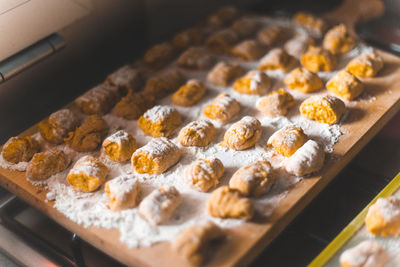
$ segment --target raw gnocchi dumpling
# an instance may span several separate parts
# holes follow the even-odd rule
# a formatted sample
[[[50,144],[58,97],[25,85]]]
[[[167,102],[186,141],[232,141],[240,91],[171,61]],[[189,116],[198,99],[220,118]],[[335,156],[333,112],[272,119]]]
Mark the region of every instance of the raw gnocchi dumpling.
[[[242,195],[246,196],[255,197],[259,197],[263,195],[268,192],[276,180],[272,174],[272,167],[268,161],[262,160],[264,161],[257,161],[243,167],[239,169],[234,173],[229,182],[229,187],[238,190]]]
[[[105,183],[104,190],[107,196],[109,201],[108,206],[112,211],[118,211],[135,207],[138,205],[139,199],[139,195],[140,189],[139,184],[136,179],[125,175],[121,175]]]
[[[155,97],[147,92],[134,92],[133,90],[129,90],[126,96],[123,97],[115,106],[113,110],[113,114],[119,117],[122,117],[126,119],[131,120],[138,119],[143,113],[154,105]]]
[[[323,147],[319,144],[313,140],[308,140],[305,144],[300,147],[295,153],[285,160],[285,167],[287,172],[296,176],[304,176],[317,171],[321,168],[324,162],[325,158],[325,153]]]
[[[206,208],[207,206],[207,211],[211,216],[219,218],[233,218],[238,219],[249,220],[253,217],[254,209],[250,199],[242,196],[238,190],[229,188],[228,186],[222,186],[213,191],[211,195],[207,201]]]
[[[102,84],[98,85],[88,91],[81,96],[75,99],[75,103],[80,109],[84,113],[88,115],[92,115],[96,114],[98,115],[102,115],[110,111],[111,108],[119,101],[120,97],[120,92],[118,87],[107,83]]]
[[[321,71],[331,71],[335,68],[337,61],[336,62],[336,57],[327,50],[323,49],[323,48],[311,45],[309,45],[307,52],[302,55],[300,59],[301,65],[310,71],[315,73]]]
[[[238,77],[243,74],[243,70],[241,66],[239,64],[230,62],[229,62],[222,61],[215,65],[215,67],[208,73],[207,77],[207,81],[214,85],[221,86],[225,86],[229,85],[232,81]]]
[[[267,142],[267,145],[272,146],[276,152],[286,157],[292,156],[299,148],[305,144],[308,138],[304,133],[301,127],[290,125],[288,125],[275,132],[273,135],[271,135]]]
[[[263,72],[256,70],[251,70],[244,76],[235,81],[234,86],[233,84],[233,89],[239,93],[246,94],[255,94],[262,95],[266,94],[269,90],[271,86],[271,80],[269,76]]]
[[[173,131],[182,123],[182,119],[180,114],[175,108],[168,106],[162,106],[158,105],[147,111],[140,117],[138,121],[138,125],[143,131],[147,135],[154,137],[167,137],[172,134]]]
[[[340,257],[340,263],[341,267],[384,267],[388,260],[388,256],[386,252],[376,241],[372,240],[366,240],[352,248],[346,250]]]
[[[68,134],[68,132],[72,131],[78,126],[79,122],[77,116],[68,109],[62,109],[51,114],[47,120],[42,121],[38,124],[40,135],[47,141],[54,144],[59,144],[63,143],[64,139]]]
[[[77,161],[69,172],[67,176],[67,181],[76,189],[83,192],[92,192],[99,188],[104,182],[108,173],[108,168],[99,160],[93,157],[89,156],[84,156]]]
[[[308,119],[314,120],[320,123],[331,124],[338,123],[341,117],[344,113],[346,108],[344,102],[338,98],[334,96],[327,95],[323,96],[320,95],[316,96],[312,96],[303,101],[303,102],[300,106],[300,112],[302,116]]]
[[[191,106],[198,102],[205,94],[206,92],[206,87],[203,82],[202,82],[198,80],[192,79],[188,81],[175,92],[172,96],[172,101],[175,105],[184,106]]]
[[[51,149],[46,151],[35,154],[28,164],[26,171],[26,176],[29,180],[34,181],[42,181],[57,173],[64,171],[71,163],[71,159],[62,151],[54,149]]]
[[[246,38],[251,36],[256,32],[260,25],[260,23],[256,20],[252,19],[248,17],[244,17],[237,20],[233,23],[232,27],[239,36],[241,38]]]
[[[292,90],[297,90],[303,93],[309,93],[314,92],[319,90],[323,87],[323,83],[319,76],[317,74],[313,73],[308,70],[304,68],[296,68],[291,72],[287,75],[284,81],[288,88]]]
[[[206,120],[198,120],[190,123],[181,129],[179,133],[178,138],[179,142],[184,146],[191,146],[204,147],[210,144],[216,134],[216,130],[214,126],[210,121]]]
[[[155,174],[160,174],[164,172],[173,165],[178,162],[181,155],[181,150],[172,142],[166,138],[153,138],[149,143],[142,147],[136,150],[132,155],[131,162],[136,172],[140,173]]]
[[[105,154],[112,160],[118,162],[122,162],[130,159],[133,153],[138,147],[135,140],[133,136],[125,131],[121,130],[109,136],[103,141],[102,147]]]
[[[2,149],[2,157],[8,162],[16,164],[20,162],[26,162],[30,161],[34,154],[40,151],[40,145],[37,140],[29,136],[21,137],[11,137],[4,145]]]
[[[189,69],[198,70],[203,70],[208,69],[214,64],[215,60],[214,56],[213,56],[209,53],[205,49],[197,47],[191,47],[182,53],[177,60],[177,63],[180,67]]]
[[[228,94],[224,93],[221,93],[207,106],[203,109],[203,114],[210,119],[215,120],[221,123],[226,123],[239,113],[241,107],[239,102]]]
[[[144,63],[148,66],[155,69],[159,69],[165,66],[175,55],[175,49],[170,42],[164,42],[163,43],[157,44],[147,50],[143,58]]]
[[[138,211],[139,215],[143,218],[149,223],[153,225],[157,225],[162,224],[171,219],[171,218],[177,209],[182,203],[183,201],[182,197],[180,193],[173,185],[169,187],[162,187],[153,191],[146,197],[142,201],[139,206]]]
[[[144,92],[147,95],[149,95],[157,99],[161,98],[178,89],[184,82],[184,78],[180,72],[174,69],[170,69],[168,70],[148,79],[146,82]]]
[[[295,14],[294,18],[294,22],[305,29],[314,36],[319,38],[320,36],[321,38],[328,28],[327,24],[326,23],[323,19],[316,16],[310,13],[306,12],[299,12]]]
[[[253,117],[249,116],[245,116],[239,121],[231,125],[229,129],[225,132],[224,138],[223,145],[235,150],[244,150],[254,146],[259,139],[261,135],[261,125],[260,121]]]
[[[233,46],[234,45],[239,41],[239,35],[232,28],[228,28],[228,29],[221,30],[213,34],[206,40],[206,44],[208,48],[218,53],[223,53],[228,54],[230,53]]]
[[[351,60],[346,67],[348,71],[358,78],[374,77],[382,68],[383,66],[383,60],[380,56],[373,52],[369,53],[365,53]]]
[[[246,40],[239,43],[232,48],[232,54],[238,58],[243,60],[246,61],[253,61],[257,60],[265,54],[266,50],[257,40]]]
[[[195,161],[187,167],[184,174],[186,183],[192,188],[198,191],[202,192],[206,192],[213,187],[217,185],[224,172],[224,167],[222,163],[218,158],[212,157],[206,158],[200,158]]]
[[[398,236],[400,233],[400,199],[394,196],[386,198],[379,198],[374,204],[370,206],[367,215],[365,219],[365,223],[367,231],[374,235],[383,236],[383,237],[390,236]]]
[[[258,69],[262,71],[271,70],[282,70],[283,72],[287,72],[291,70],[296,65],[297,61],[293,56],[289,55],[286,51],[281,48],[274,48],[269,51],[268,54],[263,57],[260,61],[259,66],[258,64]]]
[[[130,89],[134,91],[140,90],[144,83],[144,79],[142,71],[136,69],[129,65],[125,65],[115,71],[107,77],[107,82],[113,85],[118,87],[121,91],[125,91],[126,92]]]
[[[259,99],[256,104],[257,109],[264,115],[272,117],[283,116],[287,113],[290,108],[294,106],[295,100],[293,96],[282,88],[275,91],[270,92],[267,96],[264,96]]]
[[[350,101],[354,99],[360,95],[364,91],[364,87],[361,81],[352,74],[346,70],[341,70],[328,81],[326,85],[327,90],[345,99]]]
[[[333,54],[335,55],[339,55],[344,54],[351,50],[354,47],[355,43],[354,39],[349,35],[347,28],[344,24],[341,24],[334,27],[327,32],[323,40],[323,48],[329,51]]]
[[[286,40],[289,37],[288,30],[282,27],[278,26],[267,26],[260,30],[257,34],[257,38],[260,43],[266,46],[271,47],[279,44]]]

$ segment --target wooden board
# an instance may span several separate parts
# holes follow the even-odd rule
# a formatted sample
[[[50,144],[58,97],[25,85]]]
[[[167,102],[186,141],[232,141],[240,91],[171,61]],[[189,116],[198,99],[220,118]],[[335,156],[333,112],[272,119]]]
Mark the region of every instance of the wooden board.
[[[400,108],[400,58],[384,52],[378,51],[385,61],[385,66],[377,78],[366,81],[366,90],[370,96],[377,98],[373,101],[359,101],[351,109],[349,116],[341,127],[345,134],[340,137],[339,141],[334,147],[334,152],[329,157],[319,175],[303,179],[292,188],[267,221],[246,223],[238,227],[226,230],[229,239],[222,243],[208,262],[209,266],[239,266],[246,265],[258,255],[296,216],[335,176],[368,142]],[[169,244],[165,242],[144,248],[130,249],[119,241],[119,232],[115,230],[110,230],[92,227],[85,228],[71,221],[53,207],[53,203],[45,201],[47,192],[41,188],[32,185],[25,179],[25,173],[0,169],[0,184],[4,187],[41,211],[67,229],[77,234],[83,239],[111,256],[128,265],[145,266],[187,266],[189,265],[171,251]],[[335,12],[340,11],[341,19],[347,23],[350,28],[358,20],[348,19],[353,17],[352,8],[347,16],[343,16],[343,6],[329,14],[329,18],[335,18]],[[36,125],[20,135],[28,135],[37,132]],[[343,4],[348,7],[358,2],[349,0]],[[370,0],[361,3],[374,2],[380,1]],[[358,18],[366,19],[365,15]]]

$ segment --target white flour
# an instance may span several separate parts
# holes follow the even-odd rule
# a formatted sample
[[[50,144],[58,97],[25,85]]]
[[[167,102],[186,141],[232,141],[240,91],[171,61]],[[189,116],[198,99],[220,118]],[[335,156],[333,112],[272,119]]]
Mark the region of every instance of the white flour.
[[[216,157],[222,161],[225,171],[220,184],[228,184],[229,179],[236,170],[243,166],[262,159],[268,159],[277,173],[277,182],[267,194],[258,199],[252,199],[258,213],[263,216],[268,217],[279,204],[280,200],[284,198],[291,187],[301,179],[287,174],[281,166],[284,157],[273,152],[270,148],[266,148],[267,139],[277,130],[287,125],[297,125],[302,127],[308,136],[322,144],[327,152],[332,152],[334,144],[338,141],[341,133],[339,124],[331,126],[321,124],[302,118],[298,111],[299,105],[308,95],[294,91],[290,91],[297,101],[286,117],[269,118],[261,115],[256,108],[256,102],[260,96],[239,94],[230,87],[216,87],[205,81],[207,72],[182,71],[187,79],[195,78],[204,81],[208,89],[207,94],[194,107],[184,107],[174,106],[171,100],[171,95],[166,97],[156,104],[170,106],[176,108],[183,117],[183,122],[179,130],[191,121],[206,118],[202,113],[203,108],[213,100],[218,93],[227,93],[241,103],[241,112],[232,119],[230,123],[223,125],[213,122],[217,130],[217,134],[210,145],[206,147],[182,147],[177,140],[177,130],[172,136],[172,141],[182,149],[182,155],[180,161],[163,174],[155,175],[139,174],[135,173],[129,161],[123,164],[104,159],[103,161],[109,169],[107,181],[121,175],[126,175],[138,181],[141,188],[141,199],[148,195],[151,191],[162,186],[175,186],[182,194],[183,202],[172,219],[164,225],[156,226],[151,226],[138,215],[136,208],[117,212],[113,212],[107,208],[108,200],[104,191],[103,187],[93,193],[78,192],[68,184],[65,178],[71,167],[63,172],[53,176],[47,180],[48,196],[48,201],[54,201],[54,207],[73,221],[85,227],[94,226],[110,229],[115,228],[121,232],[120,240],[130,247],[148,246],[161,241],[170,241],[181,231],[188,226],[206,218],[213,221],[222,227],[232,227],[240,225],[243,221],[231,219],[218,219],[210,217],[205,210],[205,203],[210,194],[194,191],[184,181],[184,171],[187,166],[200,157]],[[262,123],[262,136],[253,148],[242,151],[235,151],[220,145],[226,130],[235,122],[239,120],[245,115],[256,117]],[[137,121],[131,121],[108,114],[104,116],[110,128],[110,135],[119,129],[123,129],[132,135],[137,141],[138,146],[142,147],[150,141],[151,137],[146,136],[137,125]],[[284,87],[283,80],[286,74],[279,70],[265,72],[273,79],[272,90]],[[221,59],[240,63],[245,70],[256,69],[258,62],[248,63],[224,56],[217,56]],[[74,158],[71,166],[83,155],[72,151],[63,144],[59,148]],[[268,18],[261,21],[265,23],[287,26],[291,24],[286,20],[275,20]],[[370,49],[359,45],[348,54],[353,57]],[[321,74],[324,81],[331,77],[335,72]],[[12,168],[3,160],[0,156],[0,166],[6,168]],[[342,68],[350,58],[346,55],[339,64]],[[156,120],[160,115],[151,112],[149,118]],[[19,168],[24,169],[26,164],[20,164]],[[314,94],[326,93],[325,89]],[[172,63],[172,67],[177,65]]]

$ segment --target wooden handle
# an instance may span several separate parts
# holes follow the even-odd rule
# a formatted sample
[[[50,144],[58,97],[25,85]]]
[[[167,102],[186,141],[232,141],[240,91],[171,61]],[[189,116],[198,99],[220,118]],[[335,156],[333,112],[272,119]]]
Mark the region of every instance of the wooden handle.
[[[351,33],[355,33],[354,28],[357,23],[364,22],[368,20],[382,16],[384,12],[385,8],[384,3],[380,0],[344,0],[342,4],[337,8],[331,11],[323,16],[329,21],[336,23],[340,22],[346,24]]]

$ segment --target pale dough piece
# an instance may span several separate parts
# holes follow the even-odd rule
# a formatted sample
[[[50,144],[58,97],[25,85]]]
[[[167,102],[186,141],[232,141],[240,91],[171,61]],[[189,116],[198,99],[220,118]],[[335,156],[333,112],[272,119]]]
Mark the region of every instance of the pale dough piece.
[[[206,91],[206,87],[203,82],[202,82],[198,80],[192,79],[190,80],[189,80],[176,91],[172,96],[172,102],[176,105],[183,106],[188,107],[186,106],[191,106],[198,102],[205,95]]]
[[[323,41],[323,48],[331,52],[332,54],[337,55],[345,54],[353,48],[355,44],[355,40],[349,35],[347,28],[343,23],[332,28],[326,33],[324,38]]]
[[[264,115],[272,117],[283,116],[287,113],[290,108],[294,106],[295,100],[292,95],[281,88],[275,91],[270,92],[267,96],[264,96],[259,99],[256,104],[257,109]]]
[[[30,161],[34,154],[40,151],[40,145],[37,140],[29,136],[21,137],[12,137],[6,142],[2,148],[2,155],[5,160],[11,163],[16,164],[20,162],[26,162]]]
[[[259,66],[258,64],[258,69],[262,71],[271,70],[282,70],[283,72],[287,72],[291,70],[296,65],[297,61],[293,56],[289,55],[286,51],[281,48],[274,48],[269,51],[268,54],[263,57],[260,61]]]
[[[51,114],[47,120],[42,121],[38,124],[39,130],[40,135],[47,141],[54,144],[59,144],[63,143],[64,139],[68,134],[68,132],[72,131],[78,126],[79,120],[74,113],[73,113],[68,109],[62,109]]]
[[[232,54],[238,58],[243,60],[246,61],[253,61],[257,60],[265,54],[266,50],[257,40],[245,40],[235,45],[232,49]]]
[[[147,135],[155,137],[167,137],[172,134],[173,131],[182,123],[182,119],[180,114],[175,108],[168,106],[162,106],[158,105],[147,111],[140,117],[138,121],[138,125],[143,131]]]
[[[120,130],[111,135],[104,140],[102,146],[103,150],[108,157],[113,161],[122,162],[130,159],[133,153],[138,147],[135,140],[132,135],[126,132],[127,131]]]
[[[319,38],[322,37],[328,28],[328,27],[326,23],[323,19],[316,16],[310,13],[304,12],[299,12],[295,14],[294,18],[293,18],[295,23],[307,30],[308,32],[314,36]]]
[[[164,43],[157,44],[152,47],[148,49],[143,58],[144,63],[148,66],[152,68],[159,69],[165,66],[175,55],[175,48],[168,42],[162,42]]]
[[[310,71],[316,73],[314,72],[325,71],[331,71],[335,68],[337,61],[335,56],[331,54],[328,50],[323,49],[323,48],[310,45],[305,53],[301,55],[300,61],[301,65]]]
[[[243,74],[243,70],[241,66],[237,63],[235,63],[222,61],[215,65],[215,67],[208,73],[207,77],[207,81],[211,83],[212,84],[219,86],[226,86],[230,84],[232,80],[233,80]]]
[[[302,54],[306,52],[309,46],[315,44],[315,41],[313,37],[309,35],[305,35],[299,34],[293,38],[289,40],[284,44],[284,48],[288,54],[299,59]]]
[[[314,92],[319,90],[323,88],[323,83],[319,76],[317,74],[313,73],[308,70],[304,68],[296,68],[288,74],[285,78],[284,81],[286,85],[289,89],[296,90],[297,90],[303,93],[309,93]]]
[[[312,140],[308,140],[305,144],[298,149],[293,155],[286,159],[284,164],[287,172],[294,175],[299,176],[304,176],[311,173],[318,171],[322,166],[324,162],[325,158],[325,154],[324,150],[321,145],[316,142]]]
[[[212,55],[206,50],[202,48],[198,47],[193,47],[189,48],[185,51],[178,57],[177,62],[178,66],[182,67],[183,68],[197,70],[203,70],[208,69],[213,65],[215,61],[215,57]]]
[[[184,82],[184,78],[180,72],[174,69],[169,69],[153,77],[149,78],[146,82],[144,92],[147,95],[157,99],[161,98],[167,95],[172,92],[176,91]]]
[[[269,26],[262,28],[257,34],[257,38],[260,42],[262,44],[266,46],[271,47],[279,44],[286,40],[289,37],[288,30],[282,27],[278,26]]]
[[[239,113],[241,107],[239,102],[228,94],[220,93],[211,103],[204,108],[203,113],[205,116],[213,120],[215,120],[221,123],[226,123],[232,119],[236,115]]]
[[[173,165],[178,162],[181,155],[181,151],[176,145],[166,138],[153,138],[149,143],[142,147],[136,150],[133,154],[131,160],[132,165],[136,172],[140,173],[155,174],[161,174]]]
[[[217,225],[210,221],[205,222],[197,223],[195,225],[187,227],[182,231],[179,234],[171,244],[172,248],[182,257],[186,260],[193,265],[197,266],[202,264],[205,260],[205,256],[206,252],[209,248],[210,243],[215,240],[224,237],[224,232]]]
[[[229,182],[229,187],[240,191],[242,195],[247,196],[255,197],[259,197],[263,195],[268,192],[274,183],[276,178],[271,174],[272,168],[268,161],[256,161],[239,169],[234,173]]]
[[[217,185],[224,172],[224,167],[221,161],[217,158],[213,157],[207,158],[199,158],[186,168],[184,175],[186,183],[190,185],[190,187],[198,191],[202,192],[206,192],[213,187]]]
[[[222,186],[213,191],[206,204],[207,211],[211,216],[219,218],[233,218],[238,219],[249,220],[253,217],[254,209],[250,199],[241,196],[240,192],[227,186]]]
[[[384,63],[382,58],[377,54],[373,52],[369,53],[365,53],[359,56],[354,58],[348,63],[346,67],[348,71],[358,78],[374,77],[382,68]]]
[[[286,157],[290,157],[304,144],[305,144],[308,138],[304,133],[301,127],[294,126],[292,125],[288,125],[275,132],[273,135],[271,135],[267,142],[267,145],[272,146],[276,152]]]
[[[137,206],[139,201],[139,195],[140,189],[139,184],[136,179],[125,175],[121,175],[105,183],[104,191],[107,195],[109,202],[108,207],[113,211],[118,211],[132,208]]]
[[[144,80],[143,73],[139,70],[135,68],[130,65],[124,65],[115,71],[107,77],[107,81],[111,84],[118,87],[123,91],[128,91],[130,88],[134,91],[138,91],[144,84]]]
[[[336,97],[327,95],[323,96],[318,95],[316,96],[312,96],[303,101],[300,107],[300,112],[302,116],[308,119],[314,120],[320,123],[331,124],[338,123],[342,115],[344,114],[346,107],[343,101]]]
[[[370,206],[367,215],[365,219],[365,223],[367,231],[374,235],[377,235],[385,237],[388,236],[398,236],[400,232],[400,199],[396,197],[390,197],[386,198],[379,198],[374,204]]]
[[[98,115],[102,115],[110,111],[111,108],[119,101],[120,97],[120,91],[118,87],[107,83],[103,83],[96,86],[85,93],[81,96],[75,99],[75,103],[80,109],[84,113],[88,115],[92,115],[96,114]]]
[[[108,169],[102,162],[95,158],[90,156],[84,156],[77,161],[69,172],[67,176],[67,181],[76,189],[83,192],[92,192],[99,188],[104,182],[108,173]]]
[[[235,81],[233,88],[236,91],[243,94],[255,94],[262,95],[266,94],[269,90],[271,86],[271,79],[268,75],[263,72],[256,70],[252,70],[247,73],[247,74]]]
[[[231,125],[224,135],[223,145],[235,150],[244,150],[254,146],[259,139],[261,135],[262,130],[260,121],[253,117],[249,116],[245,116],[239,121]]]
[[[354,99],[360,95],[364,91],[364,87],[361,81],[352,74],[346,70],[341,70],[328,81],[326,85],[327,90],[345,99],[350,101]]]
[[[218,53],[223,53],[228,54],[231,52],[231,48],[239,41],[239,36],[233,29],[229,28],[227,29],[221,30],[213,34],[206,40],[206,44],[208,48]]]
[[[388,259],[388,255],[376,241],[372,240],[365,240],[354,247],[346,250],[341,254],[340,259],[340,263],[341,267],[383,267]]]
[[[179,133],[178,138],[179,142],[184,146],[193,146],[204,147],[210,144],[216,134],[216,130],[214,126],[210,121],[206,120],[198,120],[190,123],[181,129]]]
[[[36,153],[33,157],[28,164],[26,171],[26,176],[29,180],[34,181],[40,181],[44,180],[57,173],[64,171],[68,167],[72,160],[62,151],[54,149],[49,150],[44,152]]]
[[[152,191],[147,197],[143,199],[139,206],[138,211],[139,215],[152,225],[158,225],[162,224],[171,219],[171,218],[177,209],[183,202],[182,197],[178,190],[173,186],[168,187],[162,187],[158,189]]]

